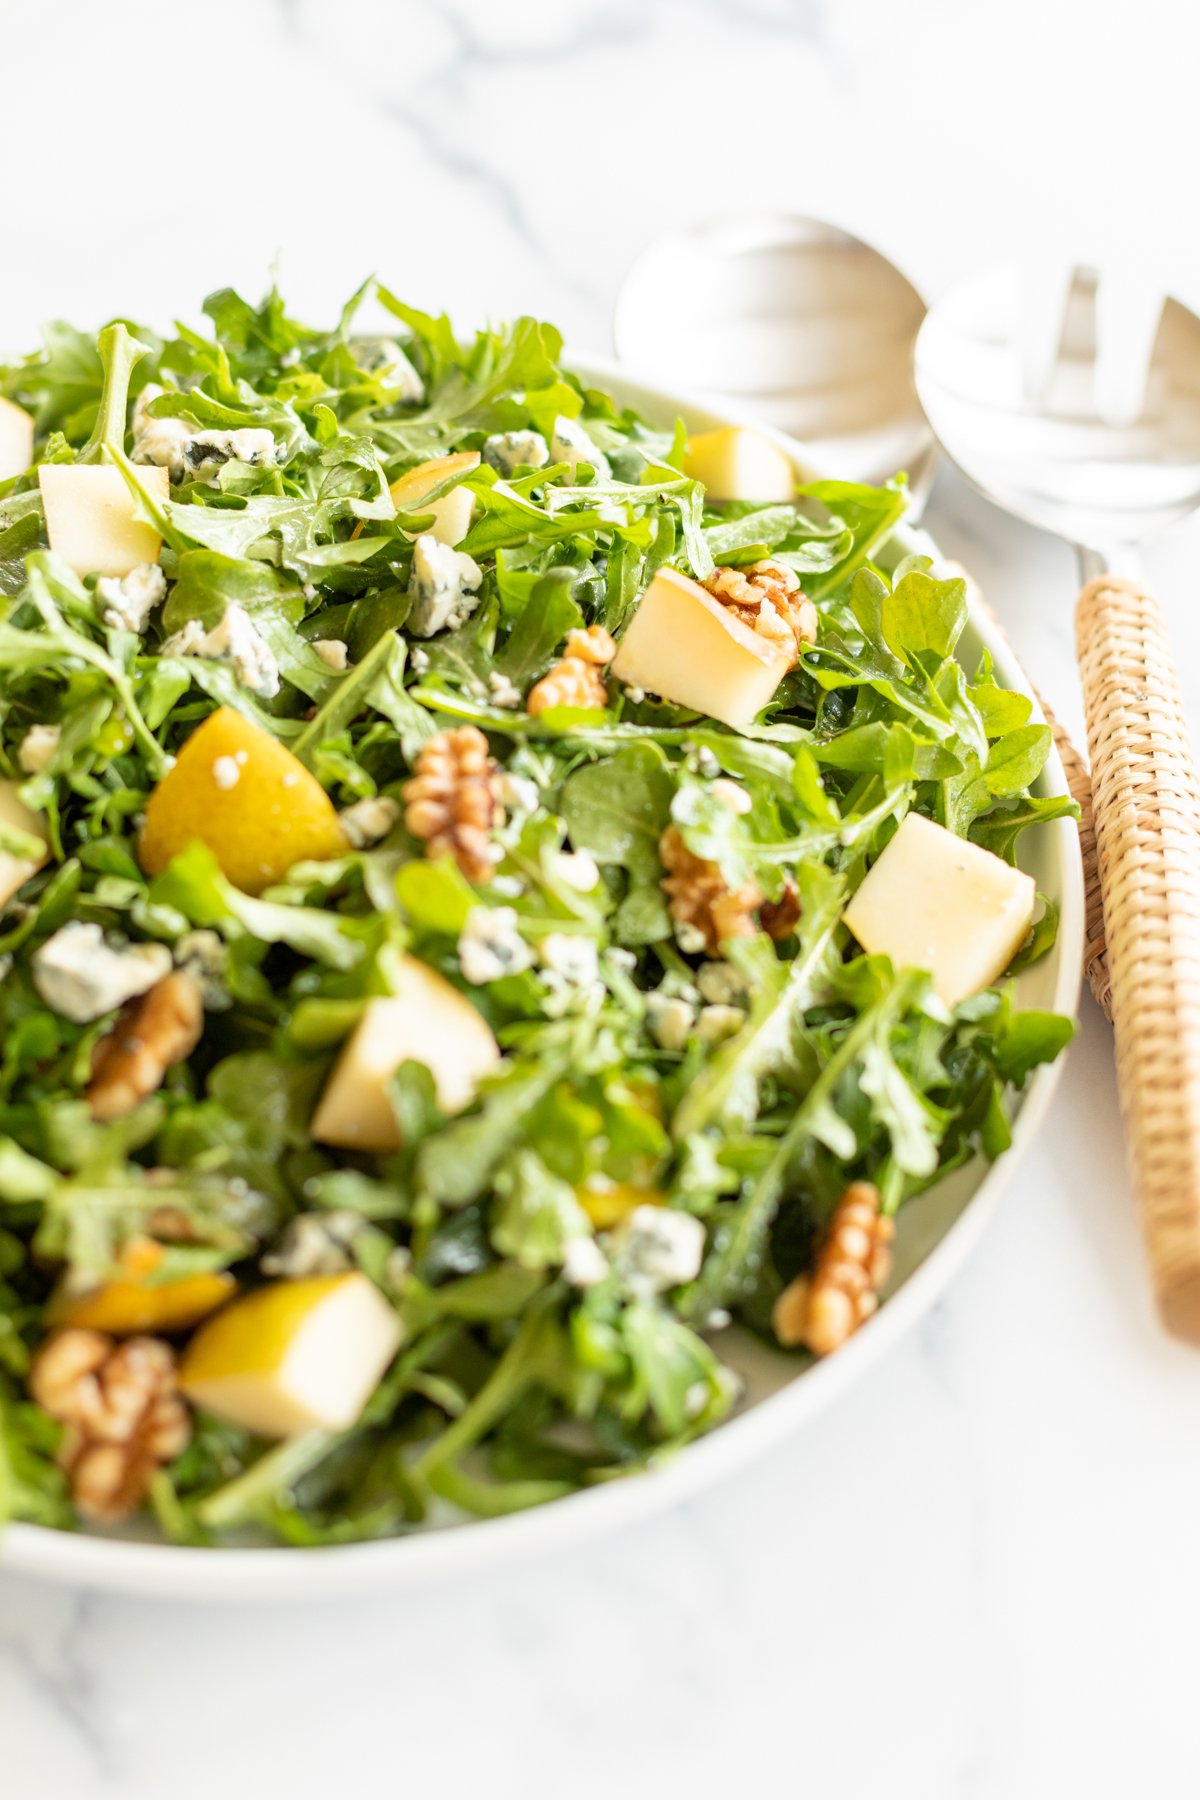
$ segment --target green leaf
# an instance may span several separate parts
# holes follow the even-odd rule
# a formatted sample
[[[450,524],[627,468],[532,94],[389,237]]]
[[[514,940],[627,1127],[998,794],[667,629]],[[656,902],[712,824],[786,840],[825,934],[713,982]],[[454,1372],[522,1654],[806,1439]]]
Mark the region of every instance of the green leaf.
[[[946,1121],[945,1115],[934,1108],[917,1093],[894,1059],[889,1043],[882,1036],[864,1046],[858,1078],[860,1090],[872,1100],[874,1116],[889,1134],[892,1156],[898,1168],[915,1177],[929,1177],[937,1167],[939,1145]]]
[[[226,932],[244,931],[263,943],[281,943],[332,968],[345,970],[354,967],[366,953],[362,934],[354,930],[353,922],[328,911],[278,903],[246,895],[224,877],[211,850],[197,840],[171,862],[166,871],[151,884],[150,899],[153,905],[173,907],[196,926],[216,926]]]
[[[919,571],[907,573],[887,594],[882,603],[881,626],[883,638],[895,654],[911,662],[921,653],[929,651],[941,660],[951,654],[966,622],[966,580],[938,581]]]
[[[459,1207],[479,1198],[489,1184],[499,1162],[522,1138],[525,1116],[559,1078],[568,1062],[565,1051],[533,1059],[515,1058],[486,1083],[477,1111],[458,1119],[422,1146],[416,1163],[419,1188],[446,1207]]]
[[[1043,824],[1059,818],[1079,819],[1079,807],[1069,796],[1037,797],[1025,795],[1012,805],[996,809],[974,820],[969,831],[970,839],[1013,864],[1016,859],[1016,845],[1021,833],[1033,825]]]
[[[469,913],[478,903],[478,896],[459,871],[452,858],[438,860],[418,859],[402,865],[395,877],[396,896],[407,918],[416,931],[457,938],[465,924]]]
[[[531,1150],[521,1150],[496,1176],[497,1200],[492,1213],[492,1240],[498,1252],[529,1271],[562,1267],[570,1242],[591,1235],[591,1226],[569,1183],[552,1174]]]
[[[993,744],[983,771],[983,777],[990,794],[997,798],[1019,797],[1037,778],[1043,768],[1052,743],[1052,733],[1046,725],[1027,725],[1012,730]]]
[[[729,1409],[733,1394],[733,1384],[725,1377],[709,1346],[663,1307],[642,1301],[633,1301],[622,1318],[622,1335],[633,1364],[638,1393],[643,1392],[663,1431],[674,1437],[716,1422]]]
[[[523,689],[548,666],[558,645],[565,639],[567,632],[583,624],[583,616],[573,596],[575,577],[571,569],[558,569],[545,576],[536,584],[526,605],[519,615],[503,650],[494,660],[497,671]]]
[[[610,759],[581,767],[564,784],[559,803],[574,848],[591,852],[601,864],[623,868],[630,878],[615,924],[618,936],[630,943],[654,942],[668,934],[669,924],[661,883],[662,871],[657,844],[669,820],[673,783],[661,754],[649,744],[631,746]]]

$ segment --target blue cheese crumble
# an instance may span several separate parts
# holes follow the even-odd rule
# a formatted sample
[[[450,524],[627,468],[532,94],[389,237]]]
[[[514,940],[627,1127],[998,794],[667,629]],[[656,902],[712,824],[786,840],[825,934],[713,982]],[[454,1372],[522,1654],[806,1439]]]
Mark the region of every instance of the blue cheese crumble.
[[[425,389],[421,377],[401,345],[394,339],[384,336],[358,336],[350,340],[352,352],[359,367],[374,377],[382,386],[395,391],[394,397],[397,402],[414,403],[425,399]]]
[[[145,386],[136,399],[131,427],[134,439],[132,461],[165,467],[172,482],[211,476],[230,460],[258,468],[276,463],[277,451],[274,436],[268,429],[251,427],[228,430],[197,428],[196,424],[180,418],[156,418],[149,410],[151,403],[168,391],[156,383]]]
[[[506,478],[512,476],[518,467],[527,466],[535,469],[544,467],[549,460],[549,448],[543,434],[532,430],[517,430],[492,435],[487,438],[482,448],[482,461]]]
[[[533,951],[519,933],[517,912],[511,907],[474,906],[469,912],[458,940],[457,949],[461,970],[466,980],[476,986],[484,986],[505,976],[521,973],[533,965]]]
[[[166,578],[158,564],[144,563],[136,566],[124,577],[102,576],[96,582],[95,595],[102,608],[102,621],[107,628],[131,631],[139,635],[145,631],[154,608],[166,597]]]
[[[31,960],[32,980],[39,995],[49,1009],[78,1024],[90,1023],[122,1006],[128,1000],[146,992],[171,972],[173,961],[170,949],[159,943],[109,944],[98,923],[69,921],[37,948]]]
[[[28,775],[40,774],[49,767],[57,753],[61,736],[61,729],[58,725],[46,724],[33,724],[26,733],[17,749],[17,760],[21,771]]]
[[[348,651],[346,643],[340,639],[314,639],[311,647],[327,668],[336,673],[346,672],[348,665]]]
[[[576,475],[580,464],[588,464],[594,471],[597,482],[611,479],[611,467],[607,458],[578,421],[560,414],[556,420],[550,448],[553,462],[569,464],[572,475]]]
[[[695,1278],[701,1269],[706,1236],[704,1223],[694,1215],[646,1203],[635,1208],[608,1238],[614,1262],[631,1293],[649,1299]]]
[[[164,657],[193,655],[209,659],[228,662],[242,685],[262,698],[271,698],[279,693],[281,682],[279,666],[270,647],[254,625],[245,609],[238,602],[229,602],[218,624],[206,633],[200,621],[192,620],[163,644],[161,653]]]
[[[605,988],[600,976],[597,944],[590,937],[565,933],[551,933],[541,939],[538,945],[538,955],[541,966],[541,979],[545,990],[544,1009],[549,1018],[561,1017],[572,1012],[594,1013],[604,1000]]]
[[[355,802],[339,814],[340,823],[351,846],[357,850],[367,849],[386,837],[400,819],[401,811],[399,804],[388,796],[370,796]]]
[[[478,591],[483,579],[482,569],[471,557],[444,544],[430,533],[416,537],[408,589],[411,605],[407,623],[409,631],[419,637],[428,638],[440,631],[457,629],[473,613],[479,602]]]

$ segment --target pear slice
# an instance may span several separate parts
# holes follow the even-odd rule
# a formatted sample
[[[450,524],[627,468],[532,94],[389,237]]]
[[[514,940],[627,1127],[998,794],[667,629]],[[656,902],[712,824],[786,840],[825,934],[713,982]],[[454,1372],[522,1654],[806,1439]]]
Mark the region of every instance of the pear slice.
[[[440,1107],[449,1114],[460,1112],[473,1098],[480,1080],[500,1059],[500,1052],[489,1026],[471,1002],[433,970],[410,955],[401,961],[400,990],[396,995],[370,999],[328,1079],[312,1120],[311,1133],[317,1141],[348,1149],[386,1154],[401,1147],[401,1137],[386,1088],[391,1076],[406,1059],[421,1063],[432,1072]]]
[[[51,1325],[96,1330],[116,1336],[167,1333],[185,1330],[216,1310],[237,1292],[236,1279],[224,1270],[202,1271],[165,1281],[156,1278],[167,1252],[156,1240],[140,1236],[129,1240],[122,1250],[116,1274],[97,1285],[77,1292],[61,1286],[47,1304],[47,1322]]]
[[[456,475],[468,473],[480,465],[480,452],[467,451],[432,459],[407,472],[390,485],[390,494],[398,510],[433,514],[433,523],[426,529],[443,544],[453,547],[465,537],[470,527],[475,496],[467,489],[457,485],[425,506],[424,498],[432,489]],[[418,534],[405,532],[410,539]]]
[[[135,517],[137,503],[119,468],[105,464],[44,464],[38,471],[50,548],[78,574],[123,577],[140,565],[157,563],[162,537],[152,526]],[[138,469],[139,479],[164,502],[169,498],[169,477],[167,469],[150,464]]]
[[[35,431],[33,418],[21,406],[0,396],[0,481],[6,481],[25,473],[32,463]]]
[[[255,895],[280,880],[299,861],[329,860],[347,854],[350,847],[331,800],[314,776],[274,736],[231,708],[218,708],[185,741],[174,764],[150,793],[137,854],[145,872],[157,875],[194,840],[209,846],[227,878],[244,891]]]
[[[399,1318],[371,1281],[361,1272],[274,1282],[235,1301],[204,1324],[187,1348],[180,1369],[180,1388],[193,1402],[262,1437],[279,1438],[310,1430],[342,1431],[354,1424],[402,1341]]]
[[[783,502],[793,499],[797,478],[789,458],[764,436],[748,428],[730,427],[694,435],[690,438],[683,465],[685,474],[702,482],[710,498],[719,501]]]

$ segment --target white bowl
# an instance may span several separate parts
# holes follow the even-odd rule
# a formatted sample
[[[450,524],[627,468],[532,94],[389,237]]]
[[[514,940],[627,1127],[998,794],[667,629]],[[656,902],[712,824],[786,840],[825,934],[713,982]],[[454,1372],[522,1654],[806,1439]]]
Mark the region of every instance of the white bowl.
[[[881,1356],[942,1294],[982,1234],[1009,1180],[1046,1114],[1063,1063],[1061,1059],[1035,1073],[1016,1105],[1012,1147],[994,1166],[975,1161],[905,1207],[898,1218],[895,1275],[881,1311],[837,1355],[805,1369],[745,1334],[730,1333],[721,1348],[746,1381],[745,1397],[735,1417],[655,1471],[601,1485],[532,1511],[493,1520],[458,1523],[380,1542],[321,1549],[254,1548],[196,1549],[13,1525],[0,1540],[0,1560],[5,1568],[55,1581],[139,1594],[237,1600],[373,1591],[538,1549],[593,1529],[616,1526],[693,1492],[799,1427]],[[1060,907],[1060,927],[1054,952],[1018,978],[1021,1004],[1075,1015],[1080,985],[1084,937],[1083,879],[1076,827],[1064,819],[1023,834],[1021,863]],[[681,415],[693,430],[742,421],[641,381],[614,364],[578,359],[571,364],[585,379],[666,425]],[[1020,666],[985,617],[973,610],[962,646],[970,662],[987,648],[1001,683],[1035,697]],[[938,554],[927,535],[899,527],[893,538],[902,553]],[[1065,775],[1053,752],[1036,790],[1048,794],[1066,791]],[[777,431],[769,433],[805,476],[814,475],[802,445]]]

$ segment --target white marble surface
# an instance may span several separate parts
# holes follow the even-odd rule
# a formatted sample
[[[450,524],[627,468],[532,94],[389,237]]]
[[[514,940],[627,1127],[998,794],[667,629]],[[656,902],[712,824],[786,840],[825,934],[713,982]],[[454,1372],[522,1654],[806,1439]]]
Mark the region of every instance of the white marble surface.
[[[492,1796],[756,1792],[981,1800],[1193,1791],[1200,1361],[1162,1338],[1152,1322],[1123,1167],[1108,1036],[1089,1002],[1052,1120],[979,1254],[942,1306],[889,1362],[801,1435],[695,1502],[614,1536],[390,1600],[220,1610],[74,1595],[0,1574],[0,1791],[81,1800],[485,1792]],[[0,341],[18,346],[48,313],[165,315],[224,280],[256,288],[275,250],[299,311],[328,309],[372,266],[418,301],[468,314],[544,310],[581,346],[605,349],[614,286],[627,259],[670,222],[751,201],[822,211],[877,237],[933,293],[958,270],[1023,240],[1153,259],[1193,296],[1200,291],[1200,240],[1195,239],[1194,12],[1179,0],[1009,0],[1004,7],[967,0],[539,0],[212,0],[203,8],[109,2],[4,9]],[[1077,719],[1066,551],[1002,521],[954,481],[942,479],[929,522],[984,583],[1033,673],[1068,720]],[[1199,700],[1193,531],[1156,556],[1192,701]]]

